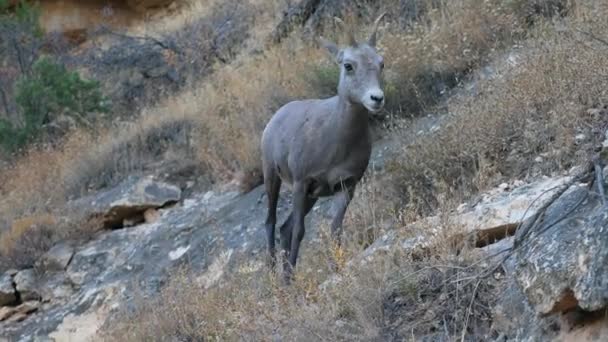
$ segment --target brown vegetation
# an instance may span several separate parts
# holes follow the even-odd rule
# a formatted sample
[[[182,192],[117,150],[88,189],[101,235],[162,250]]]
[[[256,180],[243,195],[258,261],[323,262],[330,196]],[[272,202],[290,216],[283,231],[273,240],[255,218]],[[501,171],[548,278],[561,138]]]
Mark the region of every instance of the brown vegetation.
[[[398,183],[412,208],[422,208],[424,213],[432,210],[439,194],[444,197],[458,196],[467,197],[488,186],[495,185],[504,179],[521,178],[568,169],[588,157],[603,137],[608,119],[604,107],[608,100],[605,85],[605,76],[598,70],[606,70],[608,59],[604,53],[597,52],[607,50],[608,46],[582,32],[607,35],[608,27],[590,4],[587,9],[581,4],[578,12],[558,24],[540,23],[529,33],[533,38],[525,41],[512,53],[513,58],[503,63],[517,63],[494,78],[480,81],[476,86],[480,93],[474,96],[460,96],[448,103],[449,116],[437,134],[419,139],[405,150],[402,157],[393,164],[393,171],[399,178]]]

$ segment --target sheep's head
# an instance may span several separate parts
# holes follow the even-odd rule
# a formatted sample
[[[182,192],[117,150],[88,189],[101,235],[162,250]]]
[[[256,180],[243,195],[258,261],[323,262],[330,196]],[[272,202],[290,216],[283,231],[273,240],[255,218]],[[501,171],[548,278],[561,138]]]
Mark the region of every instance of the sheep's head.
[[[351,30],[349,32],[349,45],[341,50],[333,43],[321,38],[321,42],[335,58],[336,62],[340,65],[340,78],[338,88],[338,94],[342,96],[352,103],[363,105],[366,109],[373,113],[379,112],[383,107],[385,102],[382,87],[382,73],[384,66],[384,59],[376,52],[376,34],[380,20],[384,17],[383,13],[375,20],[373,31],[367,42],[358,44]],[[342,20],[335,18],[339,23],[343,24]]]

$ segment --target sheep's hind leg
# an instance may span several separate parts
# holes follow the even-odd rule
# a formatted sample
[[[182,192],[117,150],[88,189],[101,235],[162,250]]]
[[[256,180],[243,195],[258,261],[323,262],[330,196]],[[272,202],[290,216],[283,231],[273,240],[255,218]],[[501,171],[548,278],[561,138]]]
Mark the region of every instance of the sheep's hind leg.
[[[268,263],[271,269],[274,269],[276,265],[275,230],[276,222],[276,214],[281,184],[281,179],[273,168],[268,168],[264,174],[264,180],[268,201],[268,211],[265,225],[268,247]]]

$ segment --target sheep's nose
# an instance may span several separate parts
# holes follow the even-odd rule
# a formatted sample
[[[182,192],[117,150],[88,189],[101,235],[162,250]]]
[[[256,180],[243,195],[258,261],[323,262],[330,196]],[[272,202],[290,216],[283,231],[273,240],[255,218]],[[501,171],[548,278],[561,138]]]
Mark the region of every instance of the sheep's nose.
[[[379,103],[381,103],[382,102],[384,98],[383,94],[375,94],[377,95],[372,95],[370,96],[373,101]]]

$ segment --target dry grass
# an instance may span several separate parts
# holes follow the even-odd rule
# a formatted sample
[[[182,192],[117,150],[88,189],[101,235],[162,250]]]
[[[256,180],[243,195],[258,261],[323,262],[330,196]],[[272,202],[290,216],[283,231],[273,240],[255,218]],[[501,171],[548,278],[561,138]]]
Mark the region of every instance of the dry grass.
[[[186,269],[178,271],[157,297],[139,301],[136,311],[117,316],[106,328],[103,338],[114,341],[161,341],[171,339],[187,340],[270,341],[277,339],[293,341],[362,341],[389,340],[416,340],[424,336],[432,336],[451,340],[465,336],[491,336],[489,306],[495,298],[494,292],[498,285],[495,281],[467,282],[463,279],[479,272],[483,265],[469,266],[479,261],[479,255],[468,252],[457,257],[453,248],[446,244],[437,244],[430,257],[413,261],[411,253],[394,249],[375,256],[373,260],[362,263],[356,262],[341,266],[337,274],[329,269],[331,255],[347,254],[349,259],[361,251],[353,235],[347,234],[346,251],[328,253],[323,244],[307,247],[307,257],[301,259],[295,282],[287,288],[265,269],[251,272],[245,268],[229,273],[219,286],[208,288]]]
[[[531,34],[535,37],[527,40],[518,51],[518,65],[492,79],[481,81],[476,85],[480,92],[476,96],[460,97],[448,104],[449,115],[438,133],[419,139],[405,150],[401,157],[393,165],[393,171],[399,176],[403,194],[407,199],[411,207],[427,213],[434,209],[438,194],[447,197],[458,195],[465,198],[488,186],[495,185],[503,179],[524,178],[528,176],[549,173],[570,168],[589,156],[604,134],[608,118],[602,109],[608,101],[605,76],[600,70],[606,70],[608,63],[605,52],[608,46],[590,38],[578,30],[605,36],[608,32],[608,27],[602,19],[608,9],[588,1],[586,10],[580,3],[577,15],[556,24],[548,23],[537,26]]]
[[[81,217],[71,216],[56,216],[50,213],[36,213],[13,221],[9,229],[0,235],[0,272],[9,269],[21,269],[34,267],[37,260],[57,242],[68,240],[72,243],[83,243],[87,241],[103,228],[102,222],[94,220],[85,220]]]
[[[368,263],[347,265],[369,242],[347,231],[344,235],[351,237],[342,250],[328,249],[326,244],[309,251],[299,266],[295,284],[289,288],[281,287],[273,276],[233,271],[220,286],[205,290],[189,273],[181,274],[166,286],[159,298],[142,302],[135,315],[107,331],[108,340],[144,341],[176,338],[187,340],[272,340],[279,337],[286,340],[417,340],[424,336],[449,340],[473,338],[488,339],[493,337],[490,308],[501,286],[497,280],[469,281],[484,266],[476,252],[464,249],[458,256],[446,230],[433,249],[413,260],[411,253],[394,250]],[[607,95],[603,70],[607,70],[606,45],[576,31],[592,32],[597,36],[608,35],[608,27],[602,19],[607,12],[596,0],[580,3],[572,17],[556,22],[537,23],[522,44],[518,65],[498,77],[478,83],[480,93],[472,97],[460,97],[447,103],[450,114],[437,134],[420,138],[407,148],[389,171],[397,177],[409,206],[404,211],[447,211],[452,205],[505,177],[518,177],[567,169],[589,154],[600,135],[605,132]],[[502,8],[481,7],[479,16],[472,2],[450,2],[472,6],[460,6],[460,17],[439,11],[429,14],[439,16],[430,25],[412,30],[433,42],[426,50],[411,36],[389,35],[384,44],[397,72],[387,76],[394,85],[431,65],[439,70],[459,73],[475,65],[497,46],[496,34],[504,34],[506,42],[514,36],[514,29],[529,25],[530,16],[501,13]],[[390,200],[381,202],[382,186],[375,188],[372,180],[362,186],[364,190],[349,212],[346,226],[375,235],[395,216]],[[217,170],[230,169],[241,152],[228,143],[229,154],[236,158],[222,161],[222,155],[205,154],[204,160],[219,160]],[[341,261],[338,274],[332,273],[327,265],[336,257]],[[417,92],[417,86],[399,88],[405,95]],[[246,124],[237,131],[251,131],[250,139],[260,138]],[[428,102],[421,96],[415,100],[424,109]],[[232,119],[227,119],[225,127],[236,127]],[[294,91],[301,92],[305,89],[299,83]],[[257,85],[253,94],[264,93]],[[418,56],[403,51],[421,51]],[[432,49],[433,44],[447,49]],[[257,108],[250,103],[243,107]],[[444,227],[451,227],[447,218]]]
[[[80,218],[71,216],[64,207],[67,200],[107,186],[115,184],[127,174],[159,171],[148,167],[159,161],[175,161],[170,171],[180,171],[180,165],[188,165],[193,158],[194,153],[189,140],[193,124],[192,119],[182,116],[178,105],[174,105],[173,115],[166,115],[167,109],[158,108],[159,112],[145,114],[139,122],[130,125],[124,124],[94,135],[89,132],[81,131],[74,131],[60,147],[52,149],[34,148],[10,168],[4,170],[0,175],[2,181],[0,207],[3,228],[0,232],[0,240],[7,241],[0,246],[0,263],[7,265],[15,264],[7,259],[15,259],[14,255],[23,253],[23,249],[39,249],[32,257],[43,253],[61,238],[80,238],[94,233],[97,228],[88,231],[69,228],[73,225],[87,225]],[[45,229],[40,230],[37,225],[26,225],[20,224],[24,217],[45,217],[49,215],[65,218],[56,224],[45,224]],[[45,244],[32,244],[31,248],[26,246],[28,241],[11,246],[10,242],[16,241],[15,236],[23,236],[32,239],[44,230],[54,237]]]
[[[518,14],[522,5],[516,6],[504,1],[458,0],[454,1],[416,1],[416,13],[423,15],[418,20],[401,23],[399,16],[385,26],[386,31],[380,40],[380,48],[384,52],[387,65],[387,109],[393,116],[409,117],[430,110],[442,99],[442,95],[458,84],[467,73],[487,61],[487,57],[496,51],[510,45],[525,34],[525,18]],[[389,2],[387,13],[394,13],[400,6]]]

